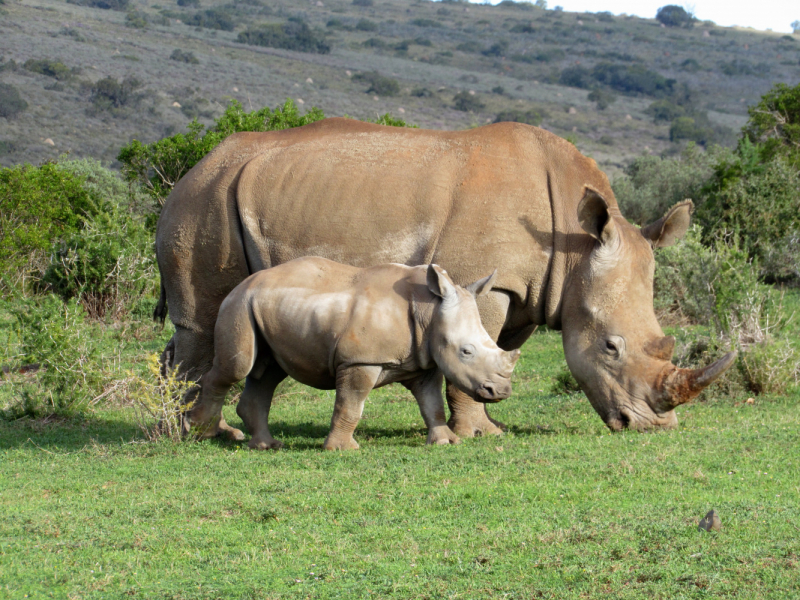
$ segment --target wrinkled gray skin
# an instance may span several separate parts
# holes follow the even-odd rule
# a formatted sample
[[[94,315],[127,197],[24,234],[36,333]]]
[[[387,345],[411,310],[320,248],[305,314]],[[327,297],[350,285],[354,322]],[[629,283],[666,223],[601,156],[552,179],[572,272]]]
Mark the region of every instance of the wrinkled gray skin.
[[[288,375],[309,386],[337,391],[331,430],[324,443],[325,450],[358,449],[353,436],[369,390],[399,381],[414,394],[428,430],[427,444],[458,443],[459,439],[446,424],[442,393],[443,375],[465,393],[495,402],[511,395],[510,378],[520,350],[501,351],[482,326],[475,298],[489,293],[495,273],[465,288],[456,286],[438,265],[414,267],[392,264],[360,269],[315,257],[306,257],[254,274],[236,287],[221,305],[215,329],[215,355],[212,369],[201,378],[201,398],[189,413],[189,423],[202,429],[204,438],[217,435],[220,410],[230,386],[248,378],[236,410],[252,435],[250,448],[276,449],[282,446],[269,432],[268,417],[274,389]]]
[[[698,372],[678,369],[670,362],[674,339],[665,337],[653,313],[653,248],[672,244],[685,233],[690,221],[691,201],[676,204],[661,220],[640,230],[623,219],[607,179],[592,160],[581,155],[573,145],[547,131],[521,124],[503,123],[457,132],[384,127],[346,119],[327,119],[307,126],[277,132],[232,134],[180,180],[163,207],[157,234],[157,252],[163,287],[157,314],[164,317],[167,302],[177,332],[165,351],[187,376],[196,379],[211,368],[214,354],[213,335],[218,308],[229,292],[251,273],[304,256],[321,256],[360,268],[390,262],[411,265],[438,263],[458,284],[472,281],[497,267],[498,277],[491,292],[477,301],[483,323],[490,336],[505,350],[519,348],[539,323],[562,331],[567,363],[600,416],[611,429],[672,427],[678,422],[673,408],[695,396],[733,362],[733,354]],[[484,406],[448,384],[449,426],[459,437],[501,432],[502,425],[490,419]]]

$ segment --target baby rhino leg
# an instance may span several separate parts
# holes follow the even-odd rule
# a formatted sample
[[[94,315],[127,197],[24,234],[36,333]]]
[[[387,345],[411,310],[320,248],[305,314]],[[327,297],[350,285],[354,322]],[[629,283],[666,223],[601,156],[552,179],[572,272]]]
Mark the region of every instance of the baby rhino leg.
[[[416,398],[424,421],[428,429],[427,444],[443,445],[460,443],[460,439],[450,428],[446,422],[444,412],[444,401],[442,395],[443,376],[438,369],[434,369],[414,379],[402,382],[404,386],[408,388]]]
[[[220,313],[215,332],[215,355],[212,369],[200,378],[201,389],[198,400],[189,412],[189,423],[200,432],[200,440],[217,436],[225,431],[222,418],[221,411],[227,393],[232,385],[245,378],[251,371],[257,354],[255,332],[249,318],[249,313],[246,309],[238,312],[226,311]]]
[[[269,430],[268,421],[274,391],[278,385],[287,375],[277,363],[272,362],[257,379],[253,372],[247,378],[245,387],[238,404],[236,410],[252,437],[248,445],[253,449],[278,449],[282,447],[283,443],[273,438]]]
[[[354,431],[362,415],[365,399],[374,386],[382,370],[380,366],[357,366],[338,369],[337,378],[336,397],[334,411],[331,422],[331,429],[323,445],[324,450],[358,449],[359,445],[353,438]]]

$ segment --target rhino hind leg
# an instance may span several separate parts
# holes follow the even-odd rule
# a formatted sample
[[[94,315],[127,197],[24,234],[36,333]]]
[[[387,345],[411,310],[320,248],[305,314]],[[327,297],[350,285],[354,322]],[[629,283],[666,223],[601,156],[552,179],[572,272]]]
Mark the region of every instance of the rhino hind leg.
[[[247,377],[245,388],[236,407],[237,413],[244,423],[246,428],[252,437],[248,445],[251,449],[276,450],[283,447],[283,443],[273,437],[269,429],[268,420],[274,392],[279,383],[288,376],[279,365],[274,362],[268,365],[260,377],[256,377],[252,374]]]

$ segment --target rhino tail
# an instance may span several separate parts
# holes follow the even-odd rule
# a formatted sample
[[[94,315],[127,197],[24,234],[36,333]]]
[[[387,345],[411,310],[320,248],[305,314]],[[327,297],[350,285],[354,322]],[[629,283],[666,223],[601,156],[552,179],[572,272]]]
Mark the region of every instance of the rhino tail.
[[[159,320],[163,324],[167,315],[168,309],[167,305],[166,290],[162,279],[160,286],[160,296],[156,306],[153,313],[153,320]]]

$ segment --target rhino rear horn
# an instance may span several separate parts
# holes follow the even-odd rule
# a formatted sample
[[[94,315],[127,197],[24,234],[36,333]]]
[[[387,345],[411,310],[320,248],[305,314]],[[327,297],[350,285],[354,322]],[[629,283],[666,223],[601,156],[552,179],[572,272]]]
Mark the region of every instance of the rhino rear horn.
[[[661,338],[655,339],[645,344],[643,350],[649,356],[661,360],[670,361],[674,352],[675,342],[675,338],[672,336],[666,336]]]
[[[675,369],[666,379],[663,386],[666,397],[663,408],[670,410],[693,399],[704,389],[720,377],[734,362],[737,355],[736,350],[728,353],[710,365],[699,369]]]

